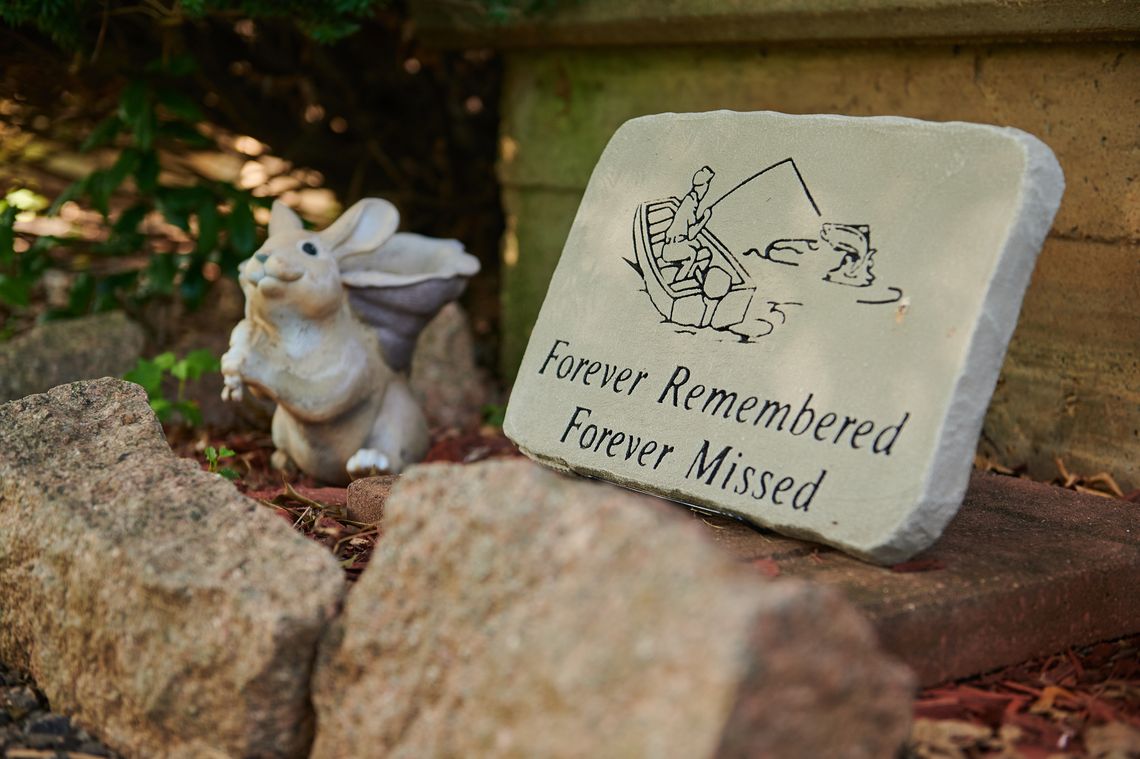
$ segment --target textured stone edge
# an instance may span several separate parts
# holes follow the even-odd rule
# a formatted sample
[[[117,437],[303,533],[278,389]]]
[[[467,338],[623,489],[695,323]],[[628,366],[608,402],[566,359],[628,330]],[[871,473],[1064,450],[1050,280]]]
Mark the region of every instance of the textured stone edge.
[[[250,683],[261,695],[284,691],[284,699],[276,706],[297,707],[297,721],[289,725],[292,733],[284,738],[279,712],[249,712],[250,725],[244,733],[258,756],[306,756],[316,728],[311,696],[317,650],[331,622],[339,616],[345,593],[344,577],[332,556],[266,512],[256,502],[237,492],[231,483],[203,471],[197,463],[174,455],[156,418],[147,406],[142,387],[111,378],[70,383],[0,405],[24,404],[52,393],[78,393],[83,386],[117,384],[128,388],[148,415],[153,434],[133,438],[134,453],[166,460],[174,477],[199,478],[205,490],[219,494],[218,507],[233,521],[250,523],[252,530],[277,530],[301,551],[328,571],[323,578],[314,578],[313,589],[321,591],[307,601],[300,617],[297,609],[275,604],[277,626],[259,631],[271,634],[269,638],[248,641],[248,647],[271,641],[277,652],[295,652],[303,664],[293,684],[268,670],[258,670]],[[128,681],[123,695],[116,691],[114,679],[100,685],[108,690],[103,697],[84,699],[81,683],[88,675],[82,671],[71,673],[72,679],[64,681],[52,676],[53,660],[44,661],[40,649],[59,648],[75,625],[68,615],[74,605],[66,593],[59,611],[33,624],[7,629],[6,662],[31,675],[55,707],[125,756],[158,756],[174,758],[225,755],[225,745],[203,740],[192,731],[182,736],[151,720],[150,704],[132,702],[139,694]],[[41,545],[27,546],[15,555],[17,568],[21,558],[35,571],[61,577],[88,569],[68,555]],[[136,590],[161,604],[178,591],[164,584],[162,577],[149,574],[150,566],[145,566]],[[125,456],[118,458],[119,472],[110,467],[96,477],[130,476],[147,470],[133,466],[125,473],[120,470],[129,459]],[[103,536],[93,533],[85,539],[93,548],[118,552],[118,547],[107,543]],[[94,610],[107,611],[102,596],[79,602]],[[46,495],[39,482],[31,486],[31,501],[38,501]],[[231,696],[237,704],[245,701],[245,688]],[[103,650],[91,650],[92,656],[116,655]],[[88,574],[91,583],[99,585],[99,575]],[[0,621],[7,615],[0,598]],[[7,488],[0,487],[0,505]],[[143,622],[152,621],[144,608]]]
[[[484,45],[500,48],[571,47],[575,46],[764,43],[799,43],[888,41],[1013,40],[1136,39],[1140,34],[1140,6],[1128,0],[1057,0],[1047,3],[1012,3],[1005,0],[742,0],[728,4],[717,0],[686,0],[668,3],[650,0],[634,3],[615,3],[610,0],[582,0],[545,12],[514,15],[503,20],[489,18],[486,12],[462,0],[413,0],[410,8],[421,35],[431,43],[445,47]]]
[[[966,355],[955,381],[947,411],[940,426],[939,443],[929,463],[917,505],[879,547],[869,550],[869,559],[884,564],[903,560],[934,543],[961,506],[968,486],[972,462],[988,409],[1036,262],[1061,202],[1065,184],[1062,170],[1051,148],[1034,136],[1009,126],[1000,130],[1020,147],[1024,162],[1015,214],[994,265],[991,279],[982,301],[982,312],[969,339]],[[958,419],[955,427],[950,424],[951,418]]]

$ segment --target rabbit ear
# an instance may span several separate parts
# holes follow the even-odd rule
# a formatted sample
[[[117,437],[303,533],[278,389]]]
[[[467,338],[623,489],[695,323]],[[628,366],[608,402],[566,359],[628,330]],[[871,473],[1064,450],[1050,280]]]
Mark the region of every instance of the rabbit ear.
[[[375,250],[394,234],[399,224],[399,214],[395,207],[386,200],[372,198],[359,201],[346,211],[331,225],[320,234],[322,241],[335,258],[340,259],[356,254]]]
[[[275,200],[272,205],[271,216],[268,231],[270,237],[284,232],[297,231],[303,229],[303,223],[299,216],[281,200]]]

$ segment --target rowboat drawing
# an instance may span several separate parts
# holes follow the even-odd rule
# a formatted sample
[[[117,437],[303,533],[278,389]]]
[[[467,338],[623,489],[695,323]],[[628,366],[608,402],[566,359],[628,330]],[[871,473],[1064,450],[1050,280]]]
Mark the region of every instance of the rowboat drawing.
[[[681,199],[670,197],[640,204],[635,215],[634,240],[636,260],[643,274],[646,291],[655,307],[667,321],[685,326],[725,329],[743,321],[757,289],[750,277],[734,256],[709,229],[703,228],[693,238],[702,251],[708,250],[708,257],[686,271],[683,264],[664,262],[661,257],[667,231],[678,211]]]
[[[691,189],[684,195],[645,201],[636,206],[633,223],[634,260],[627,259],[640,276],[651,303],[667,323],[697,329],[707,328],[732,333],[747,343],[767,335],[787,321],[790,311],[810,310],[819,297],[849,299],[853,305],[883,305],[901,301],[903,290],[878,283],[872,270],[876,253],[869,224],[826,222],[794,159],[785,158],[748,175],[714,200],[707,196],[717,172],[705,165],[692,174]],[[720,236],[709,227],[712,220]]]

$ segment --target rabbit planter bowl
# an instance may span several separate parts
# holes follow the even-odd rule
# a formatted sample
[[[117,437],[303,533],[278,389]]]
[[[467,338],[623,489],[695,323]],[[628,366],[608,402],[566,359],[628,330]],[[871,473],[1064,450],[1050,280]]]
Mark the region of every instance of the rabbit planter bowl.
[[[239,267],[239,281],[246,299],[245,317],[232,331],[229,350],[222,356],[223,399],[240,401],[244,388],[278,403],[271,423],[276,465],[285,465],[284,456],[308,474],[331,483],[344,484],[356,477],[377,473],[395,473],[424,457],[428,444],[427,424],[408,384],[406,374],[418,334],[441,308],[459,295],[480,264],[458,242],[396,232],[400,215],[388,201],[368,199],[356,203],[322,233],[305,230],[299,217],[280,201],[274,203],[266,243]]]

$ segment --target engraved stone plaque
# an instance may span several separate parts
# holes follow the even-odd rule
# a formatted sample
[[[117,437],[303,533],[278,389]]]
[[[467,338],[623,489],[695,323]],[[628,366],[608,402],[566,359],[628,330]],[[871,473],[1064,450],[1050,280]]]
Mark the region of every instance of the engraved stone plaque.
[[[883,118],[721,112],[635,118],[618,129],[599,161],[581,203],[513,388],[504,429],[529,456],[554,467],[597,477],[830,545],[881,564],[903,560],[933,543],[962,501],[978,435],[1034,264],[1063,193],[1063,175],[1050,149],[1031,135],[1006,127]]]

